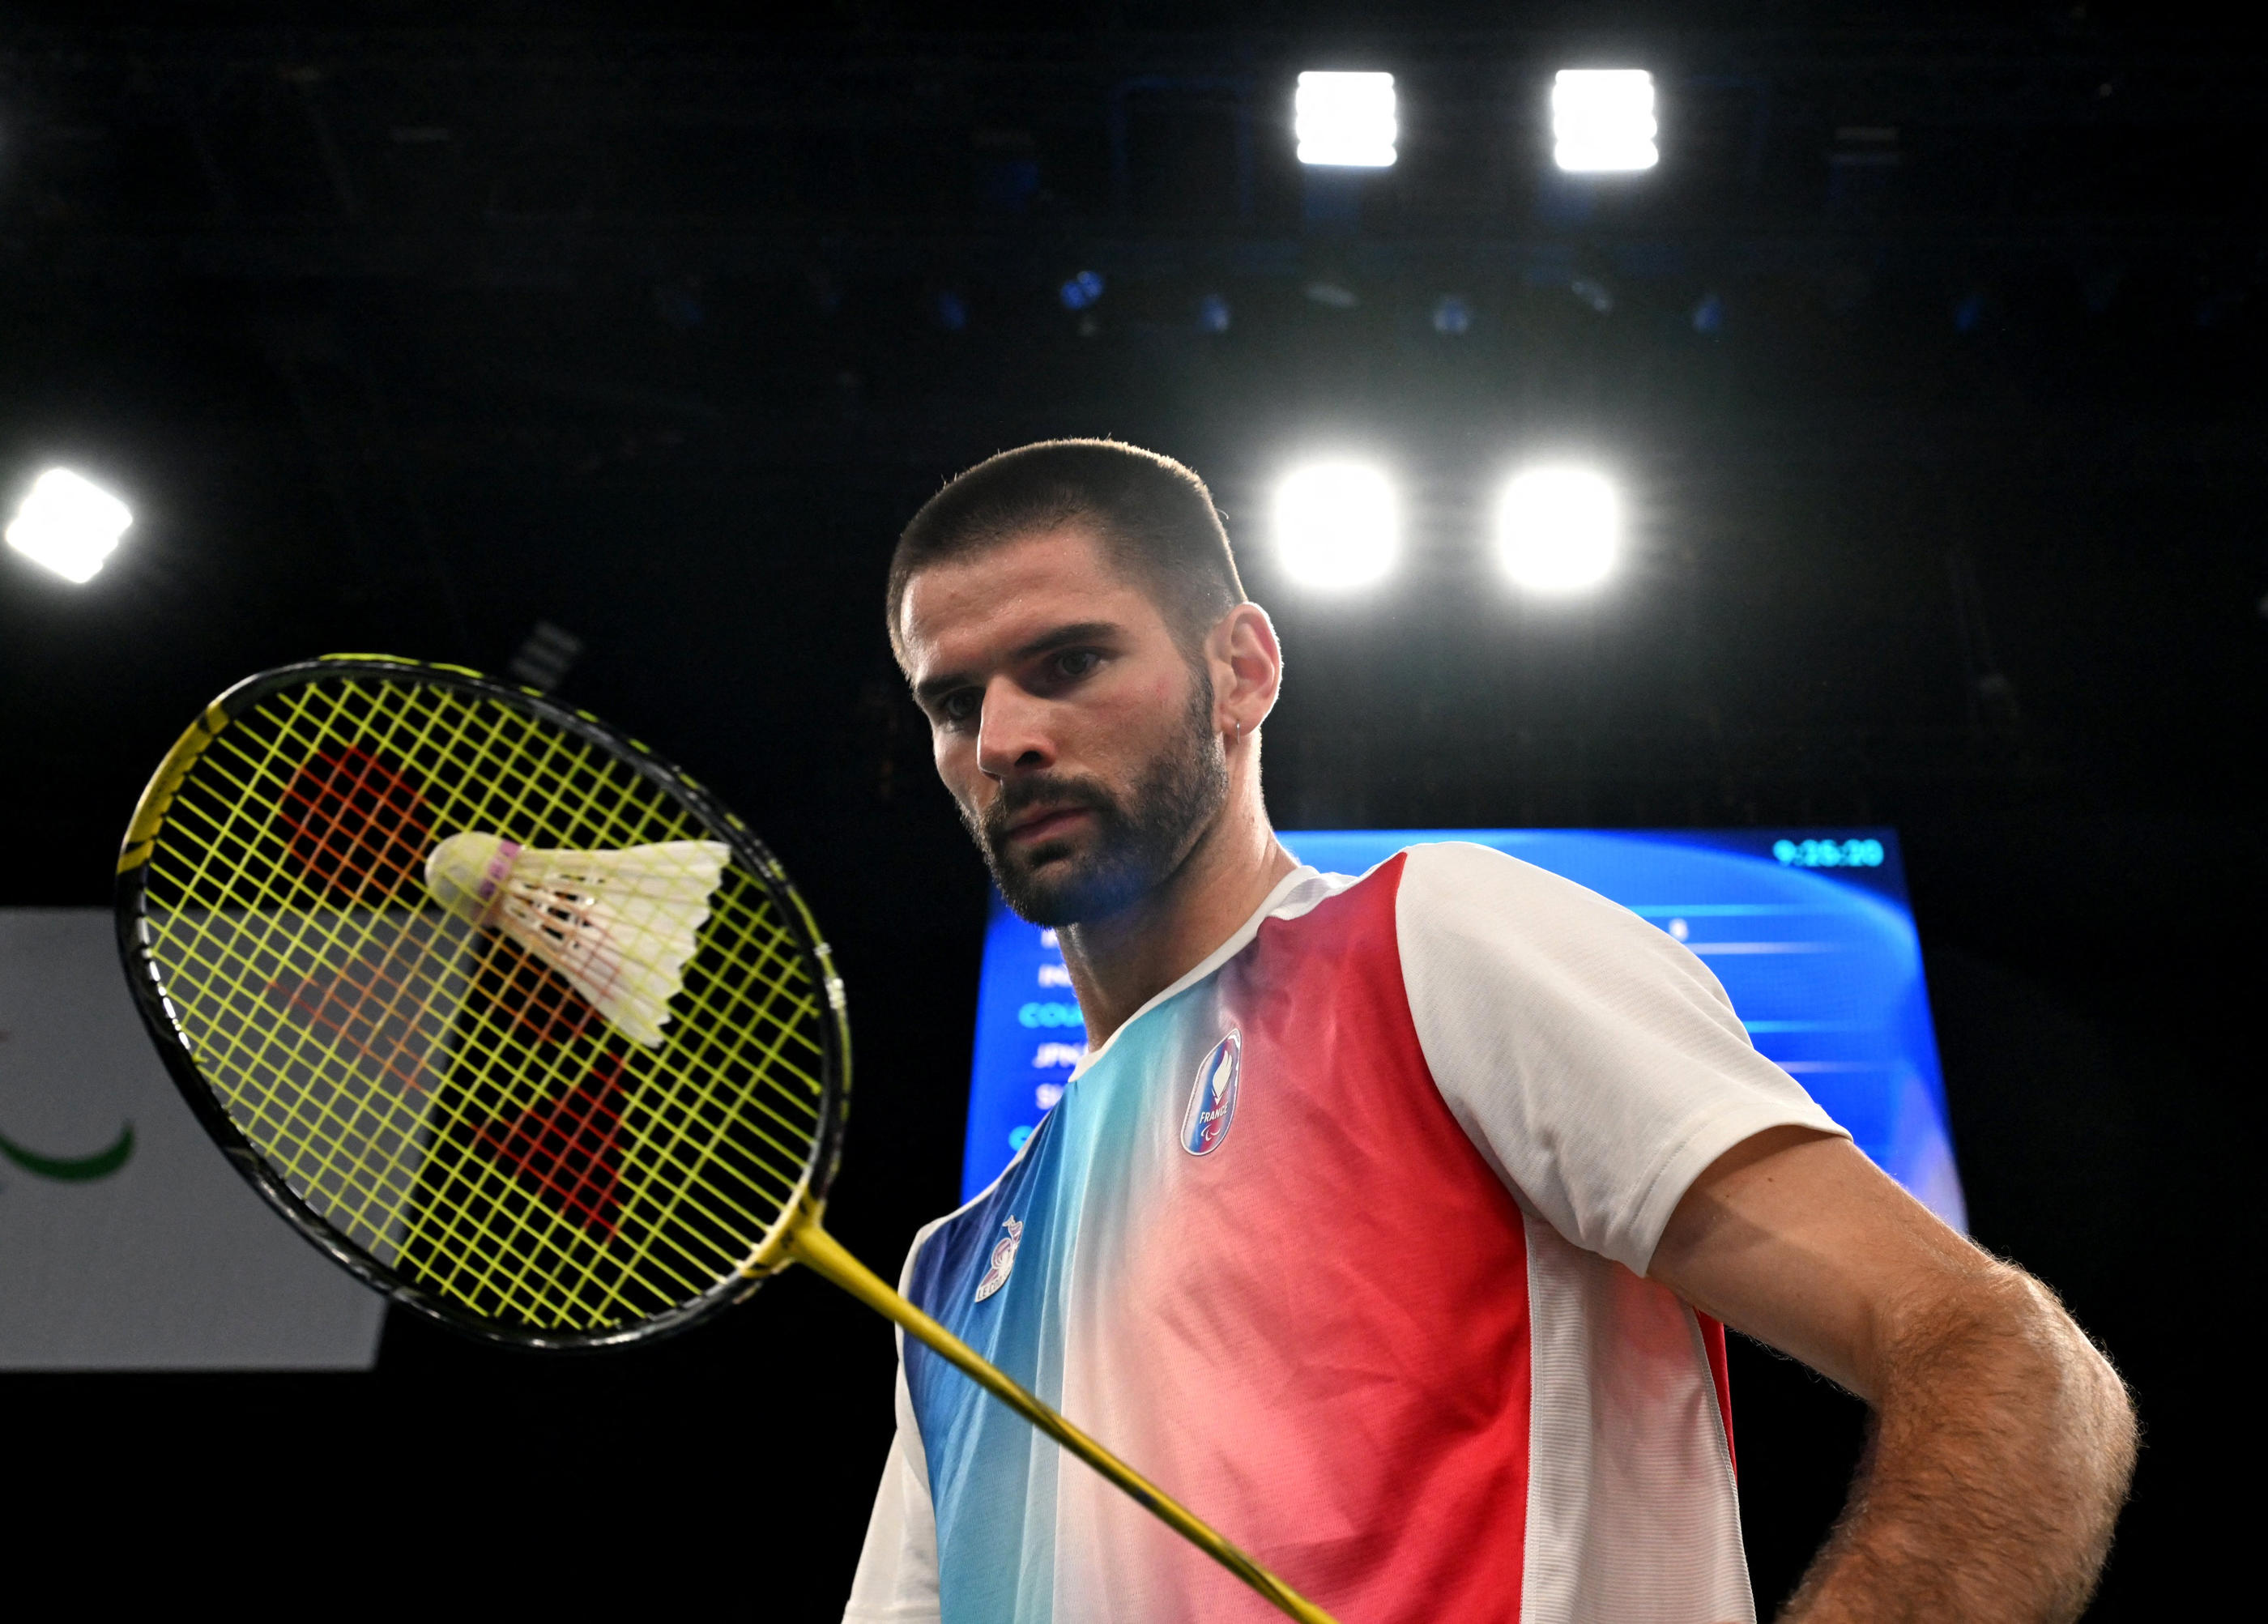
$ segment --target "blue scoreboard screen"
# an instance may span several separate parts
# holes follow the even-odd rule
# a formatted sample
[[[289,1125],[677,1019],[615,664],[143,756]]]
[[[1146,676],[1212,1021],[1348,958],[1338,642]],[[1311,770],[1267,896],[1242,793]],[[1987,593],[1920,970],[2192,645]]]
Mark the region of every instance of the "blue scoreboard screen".
[[[1448,839],[1480,842],[1565,877],[1618,902],[1683,943],[1718,975],[1759,1051],[1791,1073],[1882,1168],[1955,1227],[1966,1229],[1918,944],[1894,832],[1868,829],[1822,831],[1350,830],[1283,832],[1281,841],[1300,861],[1325,871],[1359,875],[1405,846]],[[1018,920],[995,895],[983,957],[963,1173],[964,1200],[988,1186],[1061,1094],[1085,1047],[1085,1031],[1054,932]]]

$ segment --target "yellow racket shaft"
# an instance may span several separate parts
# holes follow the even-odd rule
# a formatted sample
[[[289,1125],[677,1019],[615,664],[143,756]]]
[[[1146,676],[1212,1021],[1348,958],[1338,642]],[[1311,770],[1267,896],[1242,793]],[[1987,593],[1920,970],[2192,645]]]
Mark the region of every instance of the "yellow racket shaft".
[[[904,1329],[1086,1463],[1288,1616],[1305,1624],[1336,1624],[1331,1615],[1302,1597],[1164,1492],[1019,1385],[882,1281],[830,1236],[815,1217],[804,1215],[792,1223],[784,1241],[785,1255],[799,1260]]]

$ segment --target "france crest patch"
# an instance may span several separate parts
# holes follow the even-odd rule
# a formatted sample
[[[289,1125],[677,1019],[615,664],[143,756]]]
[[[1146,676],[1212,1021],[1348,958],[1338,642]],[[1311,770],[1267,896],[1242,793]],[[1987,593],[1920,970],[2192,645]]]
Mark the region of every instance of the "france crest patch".
[[[1233,1124],[1241,1079],[1241,1032],[1233,1029],[1209,1052],[1198,1068],[1187,1106],[1181,1133],[1181,1147],[1191,1156],[1206,1156],[1218,1147]]]
[[[1025,1225],[1016,1218],[1010,1216],[1002,1225],[1007,1235],[993,1246],[987,1271],[978,1282],[974,1293],[974,1301],[982,1302],[1000,1290],[1006,1282],[1012,1269]]]

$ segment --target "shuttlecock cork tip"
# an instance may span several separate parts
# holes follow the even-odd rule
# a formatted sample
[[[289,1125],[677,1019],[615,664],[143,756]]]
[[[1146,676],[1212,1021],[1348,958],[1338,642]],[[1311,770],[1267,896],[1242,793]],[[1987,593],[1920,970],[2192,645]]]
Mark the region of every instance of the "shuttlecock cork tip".
[[[483,925],[491,921],[520,846],[493,834],[467,831],[441,841],[426,860],[426,888],[442,908],[474,924]]]

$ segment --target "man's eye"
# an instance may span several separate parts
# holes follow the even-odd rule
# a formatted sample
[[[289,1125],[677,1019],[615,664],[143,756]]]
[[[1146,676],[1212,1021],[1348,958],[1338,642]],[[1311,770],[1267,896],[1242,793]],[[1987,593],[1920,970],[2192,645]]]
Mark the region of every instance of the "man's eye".
[[[1099,657],[1094,651],[1087,650],[1065,650],[1056,658],[1057,669],[1062,676],[1073,679],[1090,674],[1099,662]]]
[[[977,695],[970,692],[963,691],[948,694],[939,702],[939,708],[941,716],[948,722],[964,722],[973,718],[980,709]]]

